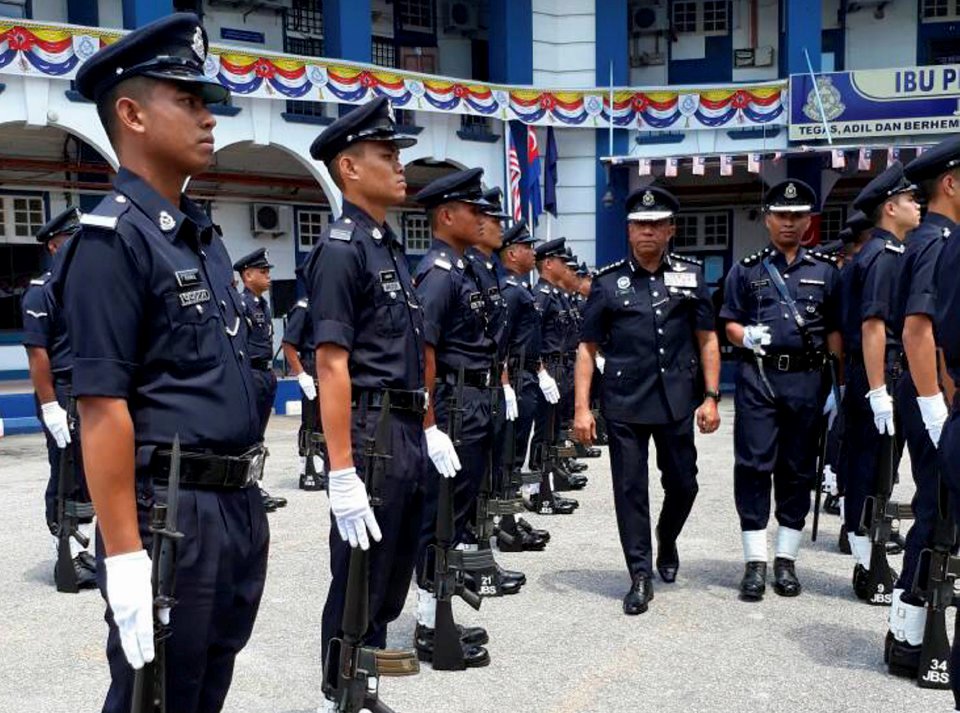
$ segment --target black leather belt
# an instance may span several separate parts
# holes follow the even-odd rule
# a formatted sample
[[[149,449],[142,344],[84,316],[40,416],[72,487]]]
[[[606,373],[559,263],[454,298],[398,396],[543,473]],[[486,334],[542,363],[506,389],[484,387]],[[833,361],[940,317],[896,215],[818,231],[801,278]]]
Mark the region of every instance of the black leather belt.
[[[563,361],[563,353],[552,353],[548,354],[541,354],[542,361],[546,363],[557,364],[561,364]]]
[[[534,373],[539,372],[540,364],[539,359],[525,359],[521,365],[519,358],[509,360],[508,364],[511,371],[516,371],[520,366],[524,370]]]
[[[427,398],[425,390],[368,389],[353,389],[351,405],[354,408],[359,408],[365,404],[366,408],[381,408],[387,394],[389,394],[389,401],[391,410],[399,410],[408,411],[423,415],[427,409]]]
[[[469,387],[478,388],[486,388],[491,385],[490,374],[490,370],[464,370],[464,385]],[[444,383],[452,386],[456,386],[458,379],[458,372],[446,372],[438,374],[437,378]]]
[[[240,456],[223,456],[200,452],[182,452],[180,462],[180,484],[184,487],[204,488],[224,490],[241,489],[254,485],[262,476],[266,450],[261,444]],[[157,449],[150,463],[149,471],[155,482],[166,483],[169,477],[171,451]]]
[[[251,359],[250,362],[252,368],[260,370],[270,370],[272,367],[270,358],[261,358],[257,359]]]
[[[823,368],[826,358],[825,354],[820,352],[768,353],[759,357],[766,367],[772,371],[791,372],[818,371]]]

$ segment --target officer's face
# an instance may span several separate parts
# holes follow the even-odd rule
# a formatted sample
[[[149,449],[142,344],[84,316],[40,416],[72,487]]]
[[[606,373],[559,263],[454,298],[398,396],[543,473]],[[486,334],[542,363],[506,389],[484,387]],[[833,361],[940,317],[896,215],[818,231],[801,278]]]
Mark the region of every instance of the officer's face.
[[[884,209],[893,219],[897,227],[903,230],[908,231],[917,227],[920,222],[921,213],[919,204],[914,193],[902,193],[895,196],[885,204]]]
[[[146,140],[145,145],[156,160],[189,177],[203,172],[210,166],[214,152],[213,130],[217,122],[196,88],[188,84],[165,81],[156,81],[148,99],[140,105],[140,132]]]
[[[46,245],[48,253],[52,256],[56,254],[69,237],[69,234],[59,234],[48,241]]]
[[[393,141],[367,141],[358,145],[358,150],[345,153],[340,164],[341,177],[351,192],[356,191],[368,201],[381,206],[402,205],[406,200],[407,184],[405,178],[404,167],[400,160],[400,151]]]
[[[483,223],[483,228],[480,244],[490,250],[495,251],[499,250],[502,244],[503,232],[500,220],[485,214],[482,219]]]
[[[765,223],[773,243],[778,247],[794,247],[798,244],[810,225],[810,214],[805,212],[787,212],[771,211],[766,214]]]
[[[469,245],[483,245],[485,238],[485,223],[487,216],[481,212],[480,208],[475,205],[457,201],[440,206],[440,220],[447,230],[447,234],[457,240]]]
[[[628,234],[630,247],[634,256],[638,261],[659,259],[665,251],[675,229],[673,223],[670,219],[655,221],[631,221],[628,225]]]
[[[530,272],[533,268],[535,264],[535,251],[532,244],[524,243],[511,246],[508,250],[520,273]]]
[[[246,282],[253,291],[260,293],[266,292],[271,286],[270,268],[249,268],[245,273]]]

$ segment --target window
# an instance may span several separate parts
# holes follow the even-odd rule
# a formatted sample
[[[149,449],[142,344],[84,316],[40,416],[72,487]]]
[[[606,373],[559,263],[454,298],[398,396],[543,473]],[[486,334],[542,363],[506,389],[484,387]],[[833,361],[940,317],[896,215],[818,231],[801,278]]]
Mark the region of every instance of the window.
[[[955,0],[922,0],[921,7],[921,17],[924,19],[941,19],[949,17],[952,9],[956,13]]]
[[[26,0],[0,0],[0,17],[5,17],[23,19],[27,19],[26,6]]]
[[[695,33],[697,30],[697,2],[694,0],[681,0],[673,3],[673,12],[672,25],[675,32],[680,33]]]
[[[489,117],[481,115],[473,115],[465,114],[461,116],[461,128],[472,133],[485,134],[491,133],[490,122]]]
[[[380,66],[395,68],[397,64],[396,49],[391,39],[387,38],[373,37],[372,42],[371,54],[373,63]]]
[[[38,230],[45,222],[43,200],[38,197],[25,197],[21,198],[14,198],[12,202],[13,230],[12,234],[15,238],[25,238],[32,239]]]
[[[843,208],[839,206],[826,207],[820,214],[820,239],[821,243],[835,239],[840,231],[844,226],[845,217]]]
[[[730,228],[728,212],[716,212],[714,213],[687,213],[678,215],[674,218],[676,230],[673,240],[673,248],[678,251],[719,250],[725,250],[729,244],[729,238]]]
[[[291,9],[287,11],[286,22],[286,29],[310,35],[323,36],[323,5],[322,0],[293,0]]]
[[[426,253],[430,246],[432,239],[432,233],[428,216],[423,213],[404,213],[403,218],[403,238],[407,254],[413,255]]]
[[[324,42],[322,36],[313,36],[305,37],[288,35],[285,39],[285,51],[289,53],[308,57],[323,56],[324,48]],[[299,116],[321,117],[326,116],[325,103],[319,102],[288,100],[286,104],[286,113]],[[293,29],[291,20],[293,13],[287,15],[287,27],[288,31]],[[318,7],[321,2],[317,2]]]
[[[396,7],[400,27],[409,30],[418,30],[426,32],[432,32],[434,28],[434,0],[397,0]]]
[[[728,30],[728,5],[727,0],[706,0],[703,4],[703,16],[702,29],[704,33],[721,33],[725,34]]]
[[[297,209],[297,232],[299,249],[302,251],[308,251],[314,246],[329,222],[329,211],[319,210]]]
[[[322,57],[324,50],[324,43],[322,37],[294,37],[288,36],[286,40],[286,52],[298,55],[312,57]]]

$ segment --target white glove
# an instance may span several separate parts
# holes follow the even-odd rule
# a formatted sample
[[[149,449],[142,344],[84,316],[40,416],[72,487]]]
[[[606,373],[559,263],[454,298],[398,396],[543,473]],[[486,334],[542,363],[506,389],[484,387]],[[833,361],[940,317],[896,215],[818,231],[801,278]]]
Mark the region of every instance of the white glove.
[[[382,537],[380,529],[370,505],[365,486],[356,473],[356,468],[352,467],[329,472],[329,501],[341,538],[355,548],[359,546],[362,550],[367,550],[370,546],[367,534],[367,529],[375,541],[380,541]]]
[[[938,446],[943,427],[948,415],[948,410],[942,394],[935,394],[937,395],[926,397],[917,396],[917,401],[925,427],[929,435],[935,446]]]
[[[886,386],[882,386],[867,392],[867,397],[874,415],[875,426],[881,435],[885,433],[892,436],[895,432],[893,416],[893,402],[891,397],[886,390]]]
[[[749,349],[762,356],[766,353],[763,347],[769,345],[772,340],[769,330],[769,326],[765,325],[749,325],[744,327],[744,331],[742,343],[744,348]]]
[[[453,478],[461,468],[461,464],[453,443],[446,434],[434,425],[425,430],[428,453],[431,460],[441,475],[447,478]]]
[[[831,388],[822,411],[823,415],[828,416],[828,423],[831,428],[834,420],[838,412],[839,405],[836,399],[838,391],[840,400],[842,403],[845,392],[845,385],[841,385],[835,390]]]
[[[153,615],[154,603],[151,580],[152,562],[144,549],[105,558],[107,600],[112,611],[125,657],[133,669],[140,669],[155,658]]]
[[[555,404],[559,402],[560,398],[560,393],[556,382],[545,369],[538,371],[538,380],[540,389],[548,403]]]
[[[505,417],[507,421],[514,421],[518,416],[518,402],[516,394],[511,385],[507,384],[502,387],[503,389],[505,405]]]
[[[595,358],[595,363],[597,368],[601,375],[604,373],[605,365],[605,359],[601,354],[597,354]]]
[[[56,443],[58,448],[63,449],[72,441],[69,429],[67,413],[55,400],[41,405],[41,411],[44,424]]]
[[[316,399],[317,393],[315,383],[311,375],[304,371],[297,375],[297,380],[304,395],[311,401]]]

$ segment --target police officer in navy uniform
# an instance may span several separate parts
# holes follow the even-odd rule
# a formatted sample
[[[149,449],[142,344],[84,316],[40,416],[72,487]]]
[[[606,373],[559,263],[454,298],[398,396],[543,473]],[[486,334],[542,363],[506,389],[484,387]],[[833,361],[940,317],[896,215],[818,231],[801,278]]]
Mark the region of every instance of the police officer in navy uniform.
[[[340,636],[346,598],[351,548],[369,549],[369,621],[363,642],[379,649],[386,645],[387,626],[401,614],[416,560],[424,489],[431,474],[422,422],[425,407],[422,311],[403,255],[402,242],[386,222],[388,208],[405,203],[406,183],[399,150],[413,146],[416,140],[398,132],[388,98],[381,97],[349,112],[325,129],[310,147],[313,158],[324,163],[344,197],[342,215],[325,229],[302,269],[309,291],[309,311],[316,353],[320,413],[327,451],[328,485],[332,520],[329,539],[332,580],[323,613],[322,644],[325,657],[332,637]],[[392,451],[380,484],[368,484],[363,445],[379,426],[384,400],[389,399],[388,427]],[[378,486],[378,504],[372,508],[366,486]],[[326,700],[325,707],[333,711],[335,704]]]
[[[960,221],[960,137],[951,137],[914,159],[904,170],[906,178],[917,185],[927,201],[927,212],[921,224],[909,234],[898,283],[894,329],[901,332],[908,369],[899,379],[895,399],[909,452],[916,489],[912,502],[914,520],[906,538],[902,569],[892,594],[888,639],[888,666],[891,673],[917,678],[926,618],[924,600],[912,591],[921,550],[934,547],[940,490],[937,449],[948,412],[946,400],[940,385],[934,321],[937,309],[936,270],[941,251]]]
[[[817,194],[804,182],[790,179],[772,186],[764,197],[765,222],[771,244],[734,265],[725,281],[725,301],[719,317],[726,319],[726,336],[739,351],[736,388],[734,495],[741,526],[745,564],[739,595],[746,601],[758,601],[764,596],[768,555],[766,530],[769,517],[772,484],[778,528],[774,564],[774,590],[779,596],[797,597],[802,589],[795,570],[805,520],[810,508],[810,493],[815,484],[817,445],[824,408],[837,409],[829,381],[828,354],[840,355],[839,275],[833,258],[801,247],[800,242],[809,225]]]
[[[657,528],[657,569],[664,582],[674,582],[680,562],[676,543],[698,492],[694,416],[701,433],[713,433],[719,426],[719,353],[712,306],[700,263],[666,251],[675,229],[673,217],[680,207],[675,197],[663,188],[651,187],[635,190],[627,199],[629,257],[599,270],[586,305],[576,368],[575,436],[586,445],[596,439],[596,424],[590,408],[590,390],[598,347],[602,347],[606,361],[601,408],[607,421],[615,506],[620,537],[632,584],[622,603],[625,615],[645,613],[653,596],[647,460],[649,438],[654,438],[665,497]]]
[[[196,15],[180,12],[146,25],[96,53],[79,68],[76,89],[94,103],[121,164],[112,190],[92,212],[81,217],[81,233],[68,242],[56,289],[65,307],[74,358],[73,386],[79,405],[88,484],[98,516],[99,583],[108,605],[107,653],[112,679],[103,711],[129,712],[135,671],[154,658],[154,600],[151,588],[149,513],[154,500],[166,501],[172,442],[179,435],[181,447],[179,510],[174,610],[159,610],[157,617],[170,625],[165,645],[167,710],[189,713],[221,710],[228,691],[236,656],[250,638],[266,577],[269,529],[256,482],[262,470],[263,452],[256,386],[247,352],[247,327],[232,279],[231,263],[218,230],[203,209],[180,192],[187,179],[207,169],[212,158],[215,120],[207,104],[227,100],[229,91],[203,73],[208,38]]]
[[[281,347],[291,375],[296,378],[301,391],[301,422],[298,434],[299,468],[299,488],[308,492],[327,489],[323,455],[314,444],[320,433],[318,424],[319,412],[316,399],[317,395],[315,348],[307,298],[300,298],[286,315]]]
[[[67,494],[71,501],[89,503],[83,472],[78,430],[71,426],[71,398],[72,355],[62,308],[57,305],[49,286],[51,273],[47,272],[32,281],[22,300],[24,333],[22,341],[27,351],[31,381],[34,387],[38,418],[44,426],[50,472],[45,494],[46,521],[56,545],[59,541],[58,500],[61,457],[65,449],[73,449],[76,480],[75,492]],[[52,258],[57,254],[65,242],[79,230],[79,211],[72,207],[63,211],[41,227],[35,238]],[[70,538],[70,547],[77,584],[82,589],[96,588],[94,557],[74,538]],[[78,526],[84,537],[92,535],[91,519]]]
[[[892,395],[903,371],[901,338],[895,327],[896,289],[905,250],[903,242],[908,232],[919,225],[920,211],[915,196],[916,187],[905,177],[902,164],[896,162],[865,186],[854,202],[854,207],[862,211],[874,225],[870,238],[843,272],[842,290],[843,308],[843,339],[847,354],[845,376],[847,386],[843,402],[845,429],[841,460],[844,483],[844,515],[851,552],[855,560],[853,587],[858,598],[869,600],[872,594],[868,589],[872,542],[860,524],[866,498],[874,493],[879,450],[883,435],[893,436],[897,441],[896,448],[898,455],[903,446],[903,429],[898,427],[899,412],[895,413]]]
[[[240,275],[244,286],[240,294],[242,311],[248,327],[248,354],[257,385],[258,399],[258,411],[262,424],[261,436],[262,440],[272,411],[277,388],[277,380],[272,366],[273,350],[273,326],[271,309],[264,295],[270,290],[270,270],[273,266],[269,262],[266,248],[259,248],[236,261],[232,267]],[[287,498],[271,496],[260,486],[265,508],[269,513],[287,505]]]

